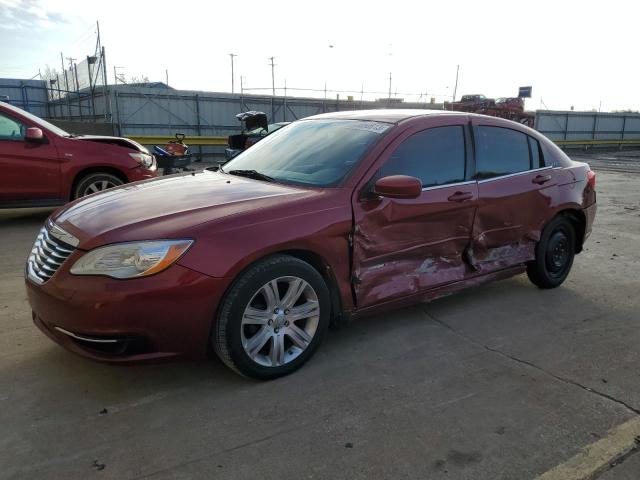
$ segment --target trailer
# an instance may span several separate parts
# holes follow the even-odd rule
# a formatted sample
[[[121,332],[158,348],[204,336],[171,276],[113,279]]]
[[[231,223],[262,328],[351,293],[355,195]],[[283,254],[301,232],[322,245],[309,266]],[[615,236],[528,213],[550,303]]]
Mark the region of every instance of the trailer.
[[[503,97],[496,100],[488,98],[483,95],[477,94],[471,95],[463,95],[461,101],[457,102],[445,102],[444,108],[447,110],[474,113],[502,118],[514,121],[533,128],[535,119],[535,113],[524,111],[524,99],[517,97]]]

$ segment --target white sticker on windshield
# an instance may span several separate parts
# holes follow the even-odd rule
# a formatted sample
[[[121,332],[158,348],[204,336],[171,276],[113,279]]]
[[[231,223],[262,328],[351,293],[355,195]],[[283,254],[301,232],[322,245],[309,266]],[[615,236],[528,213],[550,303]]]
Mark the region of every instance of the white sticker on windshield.
[[[347,126],[350,128],[368,131],[379,134],[384,132],[392,126],[386,123],[376,122],[357,121],[355,122],[348,122],[351,123]]]

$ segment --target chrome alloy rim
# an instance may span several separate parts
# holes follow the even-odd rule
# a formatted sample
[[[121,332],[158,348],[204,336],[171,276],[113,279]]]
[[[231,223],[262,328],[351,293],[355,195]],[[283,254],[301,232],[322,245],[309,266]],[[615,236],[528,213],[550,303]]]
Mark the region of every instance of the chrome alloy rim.
[[[101,180],[92,183],[86,187],[83,193],[83,196],[92,194],[100,192],[116,186],[121,185],[108,180]]]
[[[317,331],[320,315],[320,309],[316,292],[305,280],[294,276],[286,276],[274,279],[262,286],[253,296],[244,311],[241,324],[242,344],[247,355],[255,362],[263,366],[276,367],[290,363],[305,351],[312,341]]]

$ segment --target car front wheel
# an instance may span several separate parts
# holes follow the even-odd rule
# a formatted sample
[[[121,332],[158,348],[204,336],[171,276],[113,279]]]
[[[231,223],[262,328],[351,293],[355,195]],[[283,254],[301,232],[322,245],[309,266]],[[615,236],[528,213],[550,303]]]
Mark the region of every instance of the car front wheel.
[[[73,193],[73,199],[75,199],[91,194],[100,192],[123,184],[124,182],[119,178],[113,174],[101,172],[94,173],[91,173],[81,178],[78,182]]]
[[[222,302],[212,337],[213,347],[224,363],[242,375],[259,379],[272,379],[291,373],[307,361],[313,354],[322,340],[329,324],[330,310],[329,292],[323,278],[312,266],[297,258],[286,255],[277,255],[259,262],[248,269],[236,280]]]
[[[536,258],[527,265],[527,274],[530,280],[539,288],[548,289],[557,287],[564,282],[572,266],[575,254],[575,231],[570,221],[561,216],[557,216],[545,228],[536,247]]]

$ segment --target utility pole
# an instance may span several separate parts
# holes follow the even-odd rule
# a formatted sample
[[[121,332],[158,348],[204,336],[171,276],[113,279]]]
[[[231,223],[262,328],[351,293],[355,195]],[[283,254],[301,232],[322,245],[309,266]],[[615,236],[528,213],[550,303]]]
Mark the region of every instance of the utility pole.
[[[275,96],[275,81],[274,68],[275,66],[274,61],[275,57],[271,56],[273,57],[269,57],[272,73],[272,96],[276,97]]]
[[[244,76],[240,76],[240,81],[241,91],[242,96],[244,92]]]
[[[169,85],[169,80],[168,73],[168,69],[166,69],[165,72],[166,84],[168,88]]]
[[[234,57],[235,57],[239,55],[232,53],[227,54],[230,56],[231,62],[231,81],[232,93],[234,93]]]
[[[67,72],[64,65],[64,57],[62,51],[61,53],[61,64],[64,75],[67,102],[68,112],[68,119],[71,120],[71,108],[69,92],[69,86]]]
[[[77,59],[69,57],[65,57],[65,58],[69,63],[69,70],[71,74],[73,73],[74,69],[74,65],[73,62]],[[76,91],[80,89],[79,88],[77,81],[77,75],[76,73],[75,79],[76,87]],[[72,74],[72,84],[73,86],[74,81],[74,77]]]
[[[389,87],[388,100],[388,104],[392,103],[391,102],[392,82],[392,72],[390,72],[389,75]]]
[[[459,73],[459,65],[457,65],[456,76],[455,84],[454,88],[453,97],[452,101],[455,102],[456,100],[457,89]]]

